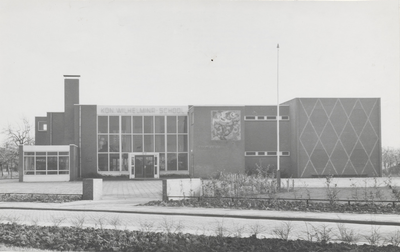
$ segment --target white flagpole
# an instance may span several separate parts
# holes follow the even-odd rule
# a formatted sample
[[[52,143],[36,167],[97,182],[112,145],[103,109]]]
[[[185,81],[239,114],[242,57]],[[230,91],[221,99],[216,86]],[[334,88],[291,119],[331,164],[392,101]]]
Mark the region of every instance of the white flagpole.
[[[277,44],[277,188],[280,189],[281,187],[280,168],[280,116],[279,97],[279,44]]]

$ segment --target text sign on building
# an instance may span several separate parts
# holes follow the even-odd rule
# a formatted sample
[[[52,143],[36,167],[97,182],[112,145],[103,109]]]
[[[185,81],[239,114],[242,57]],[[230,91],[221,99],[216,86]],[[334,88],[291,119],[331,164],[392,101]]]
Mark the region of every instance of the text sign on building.
[[[97,114],[100,115],[187,115],[188,111],[188,106],[97,106]]]

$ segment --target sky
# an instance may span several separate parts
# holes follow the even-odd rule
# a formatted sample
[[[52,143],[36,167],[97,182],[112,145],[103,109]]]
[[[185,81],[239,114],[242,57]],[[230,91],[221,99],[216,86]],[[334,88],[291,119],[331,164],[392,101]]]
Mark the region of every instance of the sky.
[[[279,101],[283,102],[299,97],[372,97],[381,98],[381,124],[382,146],[400,148],[400,39],[400,0],[368,1],[199,1],[149,1],[117,0],[112,1],[92,0],[0,0],[0,129],[19,124],[25,116],[33,125],[35,116],[45,116],[47,112],[62,112],[64,105],[64,75],[80,75],[80,104],[119,105],[275,105],[277,101],[277,85],[279,72]]]

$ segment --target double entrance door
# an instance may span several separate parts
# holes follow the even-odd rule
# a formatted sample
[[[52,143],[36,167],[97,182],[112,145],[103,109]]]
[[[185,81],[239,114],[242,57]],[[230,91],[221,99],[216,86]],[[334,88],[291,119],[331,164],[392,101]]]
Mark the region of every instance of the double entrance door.
[[[159,158],[159,154],[157,153],[129,153],[128,166],[129,164],[129,177],[130,179],[139,178],[159,178],[159,164],[158,166]]]

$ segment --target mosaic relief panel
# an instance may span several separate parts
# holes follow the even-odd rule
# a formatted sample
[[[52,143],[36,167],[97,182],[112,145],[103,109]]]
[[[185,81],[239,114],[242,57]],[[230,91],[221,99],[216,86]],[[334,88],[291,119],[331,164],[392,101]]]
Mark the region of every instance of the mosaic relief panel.
[[[211,112],[212,119],[211,122],[211,140],[226,140],[237,141],[241,140],[241,116],[239,110],[215,110]]]

